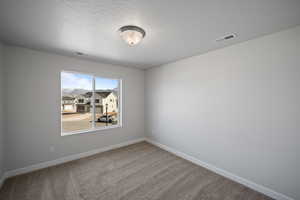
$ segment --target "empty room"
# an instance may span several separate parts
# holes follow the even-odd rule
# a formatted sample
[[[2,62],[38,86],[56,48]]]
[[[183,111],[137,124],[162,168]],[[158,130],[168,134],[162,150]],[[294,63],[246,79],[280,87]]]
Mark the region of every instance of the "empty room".
[[[300,200],[300,0],[151,0],[0,0],[0,200]]]

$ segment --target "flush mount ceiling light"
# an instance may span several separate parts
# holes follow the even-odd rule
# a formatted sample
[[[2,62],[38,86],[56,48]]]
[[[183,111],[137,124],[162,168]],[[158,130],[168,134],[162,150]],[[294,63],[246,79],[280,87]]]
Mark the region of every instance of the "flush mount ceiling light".
[[[141,41],[145,36],[146,33],[145,32],[142,28],[135,26],[130,25],[128,26],[124,26],[119,29],[120,35],[123,40],[131,46],[137,45],[137,44],[141,42]]]

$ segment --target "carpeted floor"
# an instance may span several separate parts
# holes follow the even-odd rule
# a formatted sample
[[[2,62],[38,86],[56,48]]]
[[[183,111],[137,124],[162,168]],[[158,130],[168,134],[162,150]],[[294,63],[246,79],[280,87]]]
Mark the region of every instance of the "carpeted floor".
[[[3,200],[159,200],[213,200],[217,199],[222,200],[270,200],[270,198],[207,170],[175,156],[146,142],[136,144],[102,153],[89,157],[15,177],[6,180],[0,191],[0,199]]]

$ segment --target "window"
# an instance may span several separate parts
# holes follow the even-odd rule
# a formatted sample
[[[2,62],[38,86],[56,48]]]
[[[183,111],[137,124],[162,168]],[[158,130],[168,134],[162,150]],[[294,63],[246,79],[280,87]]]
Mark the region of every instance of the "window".
[[[84,74],[73,72],[65,72],[61,72],[61,129],[62,135],[67,135],[104,129],[119,127],[121,126],[121,111],[119,103],[120,101],[121,81],[118,79],[112,79],[99,77],[92,75]]]

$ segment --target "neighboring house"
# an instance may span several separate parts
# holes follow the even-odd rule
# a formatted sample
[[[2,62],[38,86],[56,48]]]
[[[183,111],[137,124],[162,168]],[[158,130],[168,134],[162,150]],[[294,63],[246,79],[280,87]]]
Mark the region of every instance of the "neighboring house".
[[[75,99],[74,97],[68,96],[63,96],[62,99],[62,105],[61,103],[62,107],[62,112],[68,113],[69,111],[69,113],[76,112]]]
[[[75,98],[75,102],[76,112],[79,113],[83,113],[90,112],[91,109],[89,108],[91,107],[90,104],[90,99],[88,95],[84,94],[82,95],[77,95]]]
[[[106,104],[107,106],[107,112],[109,113],[113,113],[118,112],[118,98],[116,94],[117,93],[111,92],[107,97],[103,99],[103,103],[104,109],[103,113],[106,113]]]
[[[67,96],[63,96],[62,99],[62,112],[65,113],[82,113],[91,112],[91,104],[92,92],[87,92],[87,93],[79,95],[73,97]],[[107,111],[110,112],[118,112],[118,98],[116,93],[109,91],[96,91],[95,94],[95,113],[103,115],[106,111],[106,103],[107,105]]]
[[[106,97],[107,99],[107,96],[112,92],[108,91],[96,91],[95,94],[95,112],[98,114],[103,114],[104,112],[104,104],[103,102]],[[92,92],[87,92],[86,95],[90,100],[92,97]]]

